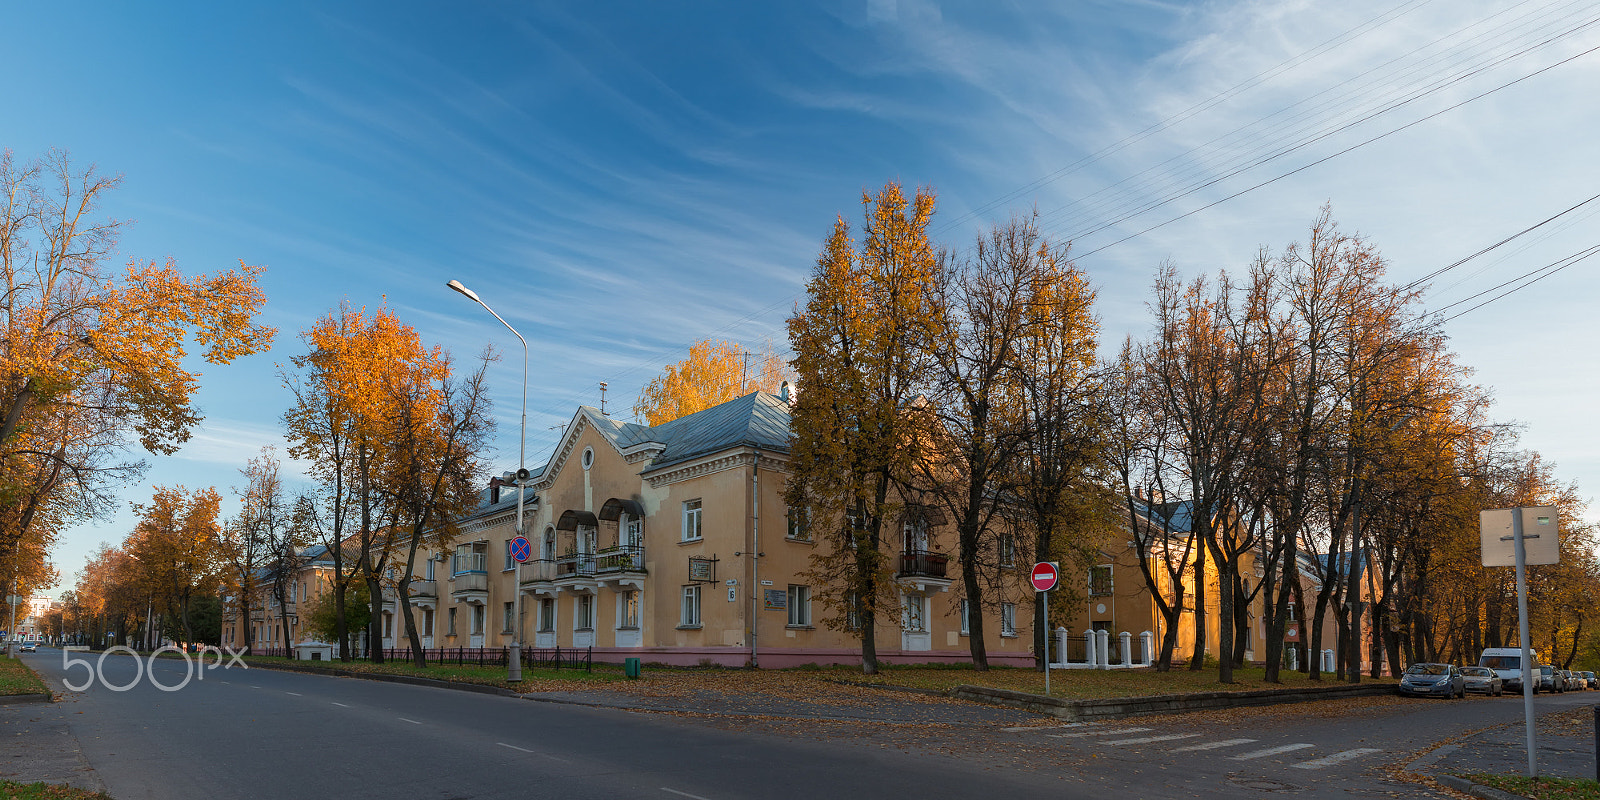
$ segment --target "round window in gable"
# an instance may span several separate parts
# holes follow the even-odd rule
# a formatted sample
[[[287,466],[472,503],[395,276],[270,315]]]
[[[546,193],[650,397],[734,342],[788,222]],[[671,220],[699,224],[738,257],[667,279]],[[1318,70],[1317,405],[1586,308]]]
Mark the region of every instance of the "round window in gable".
[[[594,459],[594,453],[592,448],[585,447],[587,448],[582,452],[581,462],[583,470],[588,470],[592,467]]]

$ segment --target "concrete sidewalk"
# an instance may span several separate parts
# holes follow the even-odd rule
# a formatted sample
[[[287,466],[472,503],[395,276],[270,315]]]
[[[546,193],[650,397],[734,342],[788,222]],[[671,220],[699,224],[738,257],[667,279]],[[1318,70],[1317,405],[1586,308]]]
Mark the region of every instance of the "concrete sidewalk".
[[[1485,798],[1520,797],[1473,784],[1468,780],[1456,777],[1470,774],[1527,775],[1526,728],[1519,722],[1498,726],[1469,735],[1454,743],[1444,745],[1408,765],[1409,771],[1427,774],[1456,789]],[[1544,777],[1597,779],[1596,740],[1593,705],[1542,715],[1536,721],[1536,758],[1539,774]]]

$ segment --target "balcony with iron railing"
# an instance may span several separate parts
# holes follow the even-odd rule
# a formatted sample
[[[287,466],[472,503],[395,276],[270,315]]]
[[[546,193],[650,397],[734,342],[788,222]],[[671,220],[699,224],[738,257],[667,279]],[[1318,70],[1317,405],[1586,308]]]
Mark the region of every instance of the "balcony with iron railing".
[[[606,574],[624,572],[645,573],[644,549],[642,545],[623,545],[602,550],[594,555],[596,574]]]
[[[901,553],[899,567],[895,579],[904,586],[921,591],[935,589],[942,591],[952,583],[948,575],[948,556],[942,553],[920,550],[908,550]]]
[[[557,559],[556,564],[557,579],[577,577],[578,578],[592,578],[596,573],[596,556],[592,553],[570,553]]]

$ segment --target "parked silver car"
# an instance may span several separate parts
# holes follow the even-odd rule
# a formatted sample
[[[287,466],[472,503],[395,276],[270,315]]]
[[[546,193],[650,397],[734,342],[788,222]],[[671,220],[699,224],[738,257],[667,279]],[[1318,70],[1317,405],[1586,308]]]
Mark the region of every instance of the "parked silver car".
[[[1407,668],[1398,686],[1398,693],[1406,695],[1429,696],[1441,696],[1449,698],[1460,698],[1465,696],[1465,679],[1460,669],[1453,665],[1434,663],[1416,663]]]
[[[1479,666],[1467,666],[1460,669],[1464,679],[1464,687],[1466,692],[1474,692],[1492,696],[1499,696],[1503,694],[1504,688],[1503,681],[1493,669]]]
[[[1565,691],[1567,687],[1563,672],[1555,669],[1552,665],[1545,664],[1538,667],[1538,684],[1535,691],[1541,691],[1561,693]]]

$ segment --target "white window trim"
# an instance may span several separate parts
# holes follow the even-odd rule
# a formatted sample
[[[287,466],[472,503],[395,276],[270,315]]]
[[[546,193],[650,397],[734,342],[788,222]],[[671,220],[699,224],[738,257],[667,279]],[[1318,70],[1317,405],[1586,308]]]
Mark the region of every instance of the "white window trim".
[[[703,516],[704,510],[703,503],[700,497],[683,502],[683,519],[681,537],[681,542],[691,542],[703,540]]]
[[[700,584],[683,586],[680,595],[680,621],[679,628],[702,628],[703,610],[702,604],[703,600]],[[689,619],[691,608],[693,612],[693,620]]]
[[[1005,602],[1001,604],[1001,636],[1009,638],[1018,636],[1016,625],[1016,603]]]
[[[787,628],[812,628],[811,601],[809,586],[790,584],[787,590],[788,619]]]

